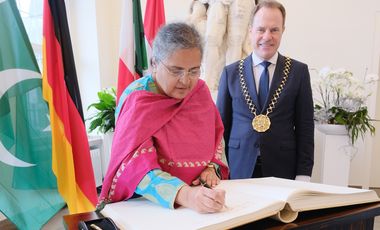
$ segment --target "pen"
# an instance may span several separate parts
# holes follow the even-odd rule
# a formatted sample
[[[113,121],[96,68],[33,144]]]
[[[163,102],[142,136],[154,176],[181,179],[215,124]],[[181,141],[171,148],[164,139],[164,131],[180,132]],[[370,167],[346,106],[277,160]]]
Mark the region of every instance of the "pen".
[[[211,189],[212,189],[210,185],[208,185],[205,181],[200,178],[199,177],[200,183],[203,187],[205,187]]]
[[[102,230],[102,228],[101,228],[95,224],[91,224],[90,227],[93,229],[98,230]]]

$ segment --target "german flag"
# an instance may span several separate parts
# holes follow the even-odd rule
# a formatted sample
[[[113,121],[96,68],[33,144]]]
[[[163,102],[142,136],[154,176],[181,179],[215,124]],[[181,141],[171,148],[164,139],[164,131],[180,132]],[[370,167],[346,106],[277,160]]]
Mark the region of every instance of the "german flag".
[[[43,25],[43,96],[49,105],[51,126],[52,130],[52,165],[53,171],[57,178],[58,190],[66,202],[68,206],[70,214],[91,211],[93,211],[97,202],[97,196],[87,136],[84,121],[80,95],[74,61],[67,19],[64,0],[44,0]]]

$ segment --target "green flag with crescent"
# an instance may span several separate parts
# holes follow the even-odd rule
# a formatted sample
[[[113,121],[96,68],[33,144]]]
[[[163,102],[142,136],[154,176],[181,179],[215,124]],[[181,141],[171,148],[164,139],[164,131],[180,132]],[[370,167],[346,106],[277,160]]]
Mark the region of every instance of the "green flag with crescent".
[[[56,185],[56,179],[52,171],[51,134],[48,107],[42,96],[42,79],[33,51],[14,0],[0,0],[0,133],[0,211],[20,229],[39,229],[55,214],[65,205],[57,190]]]

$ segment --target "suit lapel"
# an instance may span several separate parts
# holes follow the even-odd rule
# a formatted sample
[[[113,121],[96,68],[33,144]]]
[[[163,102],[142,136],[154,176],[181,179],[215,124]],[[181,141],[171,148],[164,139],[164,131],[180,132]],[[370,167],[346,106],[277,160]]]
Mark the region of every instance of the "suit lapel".
[[[243,66],[243,72],[244,78],[247,84],[248,90],[254,104],[258,111],[260,111],[260,107],[259,106],[257,93],[256,88],[253,71],[252,60],[252,56],[250,55],[246,58],[245,58]]]
[[[283,73],[282,71],[284,68],[285,57],[280,54],[279,53],[277,61],[276,66],[272,80],[269,91],[268,96],[264,105],[264,107],[262,110],[266,109],[275,92],[278,88],[281,83],[282,77],[283,79]]]

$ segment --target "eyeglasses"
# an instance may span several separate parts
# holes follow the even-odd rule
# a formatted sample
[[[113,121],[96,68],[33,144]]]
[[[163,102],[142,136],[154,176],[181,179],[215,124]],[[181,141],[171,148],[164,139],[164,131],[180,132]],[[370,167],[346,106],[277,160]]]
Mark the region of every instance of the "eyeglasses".
[[[177,68],[179,67],[169,67],[165,65],[161,60],[160,63],[164,66],[166,71],[172,76],[179,79],[185,77],[185,75],[187,75],[191,78],[197,78],[199,77],[201,73],[201,69],[200,67],[196,67],[188,70],[182,69]]]

